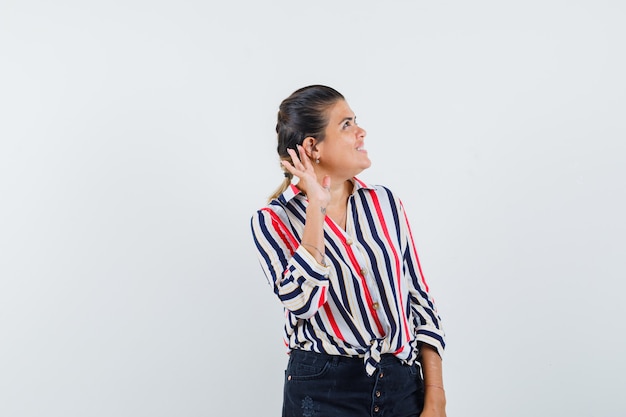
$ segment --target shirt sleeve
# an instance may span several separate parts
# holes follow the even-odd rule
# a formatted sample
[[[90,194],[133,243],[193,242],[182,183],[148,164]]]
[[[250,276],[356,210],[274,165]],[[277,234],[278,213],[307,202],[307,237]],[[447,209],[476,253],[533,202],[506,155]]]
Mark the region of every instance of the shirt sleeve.
[[[435,348],[441,357],[445,346],[445,333],[442,326],[441,319],[437,311],[433,298],[429,292],[429,288],[423,275],[408,219],[402,203],[399,202],[400,212],[401,234],[406,246],[405,245],[403,256],[404,269],[408,275],[409,283],[409,299],[416,331],[416,338],[418,343],[425,343]]]
[[[329,283],[329,277],[330,268],[325,258],[325,265],[319,264],[315,258],[296,239],[277,213],[268,207],[258,211],[252,218],[251,223],[252,233],[261,267],[274,291],[284,306],[298,318],[306,319],[314,315],[325,304]]]

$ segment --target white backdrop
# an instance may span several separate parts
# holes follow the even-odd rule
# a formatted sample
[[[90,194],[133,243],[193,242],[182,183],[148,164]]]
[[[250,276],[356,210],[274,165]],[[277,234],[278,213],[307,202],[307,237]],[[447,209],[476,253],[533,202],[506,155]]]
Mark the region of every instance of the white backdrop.
[[[282,311],[258,265],[249,231],[249,218],[282,179],[275,153],[274,125],[278,103],[295,89],[313,83],[329,84],[344,93],[368,133],[367,146],[374,165],[360,178],[388,186],[402,197],[410,215],[424,270],[445,322],[448,339],[445,368],[449,416],[625,416],[622,392],[626,384],[624,282],[626,275],[626,81],[626,6],[621,1],[316,1],[120,1],[1,1],[0,10],[0,416],[279,416],[285,355],[281,339]]]

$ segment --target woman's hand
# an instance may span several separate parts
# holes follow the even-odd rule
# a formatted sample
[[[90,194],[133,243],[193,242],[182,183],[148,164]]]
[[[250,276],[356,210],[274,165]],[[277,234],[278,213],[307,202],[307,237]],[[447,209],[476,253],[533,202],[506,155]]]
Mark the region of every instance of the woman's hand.
[[[324,209],[328,206],[331,197],[330,192],[331,178],[327,175],[324,177],[321,184],[319,183],[313,166],[309,158],[306,154],[302,146],[297,144],[298,154],[292,149],[287,150],[292,160],[293,164],[283,160],[281,163],[291,174],[300,178],[297,187],[305,193],[310,202],[316,202]]]
[[[424,409],[420,415],[420,417],[446,417],[445,406],[431,406],[425,405]]]
[[[298,155],[294,149],[286,149],[291,157],[292,163],[283,160],[281,162],[285,169],[293,175],[299,177],[298,188],[306,194],[308,201],[308,205],[306,209],[306,220],[304,229],[301,239],[301,244],[316,260],[321,265],[325,265],[324,259],[325,247],[323,228],[326,216],[326,209],[331,199],[330,190],[331,180],[328,175],[324,176],[320,185],[313,166],[303,147],[297,145]]]

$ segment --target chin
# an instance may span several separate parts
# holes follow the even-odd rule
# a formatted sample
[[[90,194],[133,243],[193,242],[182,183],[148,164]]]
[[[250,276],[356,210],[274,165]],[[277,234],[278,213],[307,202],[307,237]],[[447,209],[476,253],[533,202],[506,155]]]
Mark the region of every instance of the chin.
[[[371,162],[370,164],[365,165],[361,167],[361,168],[357,170],[353,176],[356,176],[362,173],[363,171],[371,166]]]

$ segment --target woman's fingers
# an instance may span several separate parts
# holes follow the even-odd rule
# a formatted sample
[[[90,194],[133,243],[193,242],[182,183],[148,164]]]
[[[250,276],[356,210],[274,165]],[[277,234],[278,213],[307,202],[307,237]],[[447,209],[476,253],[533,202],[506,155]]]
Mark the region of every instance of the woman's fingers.
[[[301,145],[297,145],[297,147],[299,155],[299,161],[302,163],[304,168],[307,169],[312,166],[311,165],[310,160],[306,154],[304,149]]]
[[[291,162],[282,160],[281,163],[285,169],[298,178],[297,187],[310,196],[315,196],[316,199],[327,202],[329,201],[331,180],[330,176],[326,175],[320,184],[316,176],[314,167],[306,152],[302,146],[298,145],[296,149],[288,148],[287,151],[291,158]]]
[[[283,167],[289,172],[294,175],[296,175],[297,170],[287,161],[283,160],[280,161]]]
[[[295,149],[288,148],[287,151],[291,157],[293,167],[303,173],[307,172],[312,173],[314,172],[311,162],[304,149],[301,145],[297,145],[297,154]]]
[[[330,176],[327,175],[323,177],[322,183],[322,187],[328,190],[330,189],[331,181],[331,180]]]
[[[300,159],[296,153],[297,152],[293,149],[289,148],[290,149],[286,149],[291,157],[293,166],[298,170],[302,171],[306,170]]]

